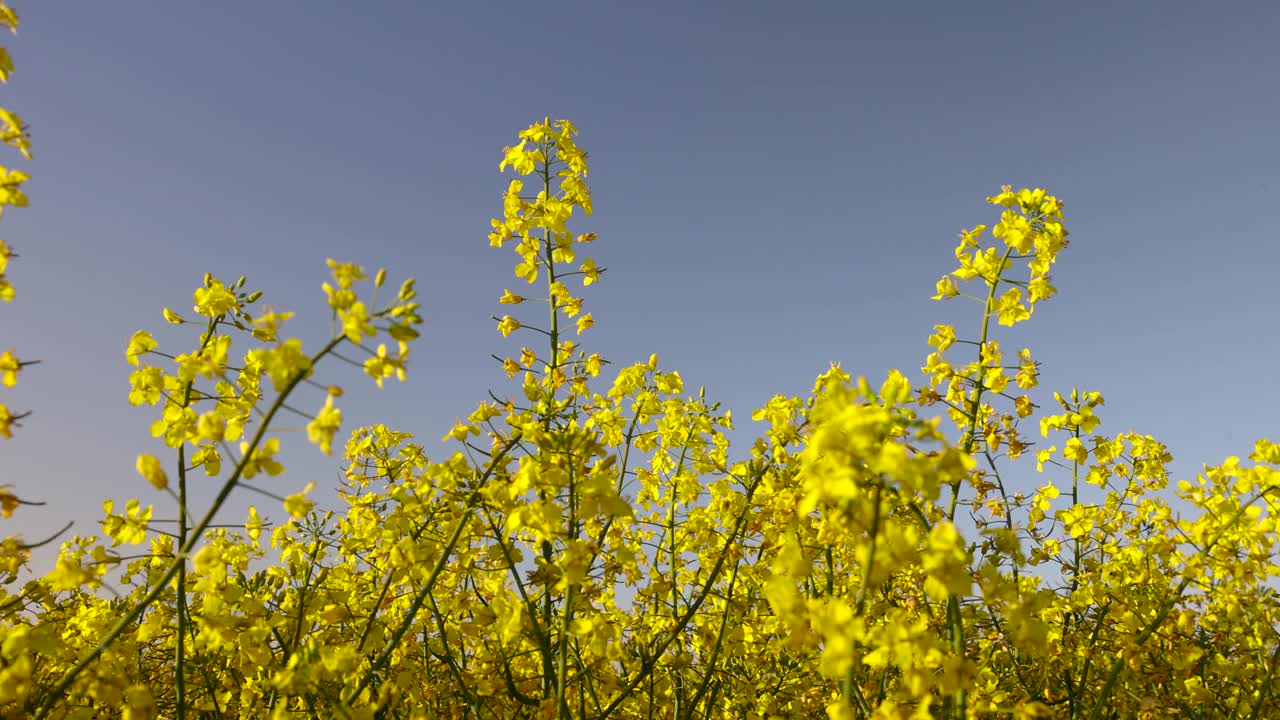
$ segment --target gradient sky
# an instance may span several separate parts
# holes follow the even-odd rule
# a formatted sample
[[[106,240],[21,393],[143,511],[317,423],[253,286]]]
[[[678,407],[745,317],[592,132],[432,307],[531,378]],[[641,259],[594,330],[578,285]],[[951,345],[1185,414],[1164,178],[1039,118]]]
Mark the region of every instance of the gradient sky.
[[[7,525],[33,540],[70,520],[91,535],[105,497],[168,504],[133,471],[136,453],[164,451],[147,432],[156,410],[130,408],[124,345],[135,329],[163,331],[162,306],[190,313],[191,293],[206,271],[267,290],[264,302],[299,313],[291,327],[314,349],[326,333],[326,256],[418,277],[426,324],[405,386],[348,385],[347,427],[379,420],[418,433],[434,457],[446,428],[503,381],[489,353],[515,354],[533,338],[502,341],[491,320],[504,287],[516,289],[513,252],[490,249],[485,237],[507,183],[496,165],[518,130],[546,115],[573,119],[589,152],[596,214],[576,227],[601,235],[593,254],[610,271],[586,298],[598,322],[585,341],[620,365],[651,354],[736,412],[742,439],[757,433],[749,413],[775,393],[804,394],[832,360],[877,382],[894,366],[918,378],[933,323],[954,322],[962,338],[977,336],[978,307],[930,302],[936,278],[952,269],[956,233],[997,216],[983,201],[1003,184],[1043,186],[1064,199],[1072,242],[1053,272],[1060,294],[1026,323],[998,335],[1009,352],[1028,345],[1043,364],[1043,388],[1101,390],[1103,433],[1137,430],[1169,443],[1180,478],[1230,454],[1248,455],[1257,436],[1280,440],[1276,274],[1280,261],[1273,210],[1280,206],[1279,5],[1271,3],[721,3],[209,2],[14,0],[23,25],[9,45],[18,69],[3,101],[32,125],[31,208],[5,213],[3,235],[23,256],[10,266],[19,299],[0,308],[1,345],[42,360],[4,397],[10,407],[36,411],[3,452],[3,480],[48,506],[24,509]],[[296,471],[270,482],[283,495],[317,479],[317,499],[331,498],[336,465],[292,434]]]

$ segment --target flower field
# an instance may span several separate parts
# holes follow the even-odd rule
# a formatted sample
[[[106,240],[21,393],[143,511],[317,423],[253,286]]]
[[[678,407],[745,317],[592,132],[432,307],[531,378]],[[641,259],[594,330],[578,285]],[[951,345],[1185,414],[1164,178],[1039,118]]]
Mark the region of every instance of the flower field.
[[[1078,719],[1280,717],[1280,611],[1275,523],[1280,446],[1259,439],[1248,459],[1231,457],[1191,480],[1170,477],[1168,449],[1150,435],[1104,433],[1101,391],[1063,388],[1046,408],[1031,401],[1040,373],[1031,349],[1002,346],[992,334],[1031,320],[1039,303],[1058,299],[1050,270],[1071,255],[1063,202],[1042,189],[1000,188],[954,246],[955,268],[937,282],[933,300],[972,307],[968,326],[936,325],[927,357],[902,360],[925,377],[856,378],[834,364],[803,397],[776,396],[749,415],[763,431],[746,446],[726,438],[739,420],[653,356],[629,365],[594,351],[587,288],[607,292],[608,239],[592,232],[588,158],[571,121],[547,118],[524,129],[497,157],[506,189],[487,238],[495,252],[513,253],[514,286],[494,280],[495,326],[510,350],[494,364],[494,381],[512,391],[482,399],[444,435],[452,451],[435,458],[399,427],[344,427],[342,405],[348,395],[408,380],[422,319],[414,279],[331,259],[313,313],[334,318],[329,337],[293,337],[286,312],[247,279],[206,276],[187,304],[163,312],[187,344],[169,347],[144,327],[126,341],[130,404],[152,408],[152,443],[137,458],[137,500],[105,505],[101,533],[50,539],[62,544],[54,569],[22,583],[35,542],[5,533],[0,560],[0,716],[7,718],[587,718]],[[214,519],[236,493],[273,496],[272,478],[285,472],[282,446],[310,443],[342,468],[339,511],[317,510],[319,486],[264,499],[234,528]],[[0,110],[0,139],[29,157],[27,130],[17,115]],[[24,172],[0,167],[0,206],[22,207]],[[5,517],[37,498],[38,488],[18,483],[0,488]],[[8,351],[0,359],[4,385],[12,386],[33,362]],[[0,436],[20,443],[23,413],[0,406]],[[344,364],[362,369],[366,387],[340,387],[331,379]],[[1032,492],[1017,492],[1008,476],[1033,471],[1040,480]],[[196,482],[218,488],[209,505],[191,499]],[[10,247],[0,243],[0,273],[12,271]],[[0,23],[15,28],[18,18],[0,2]],[[305,431],[277,432],[302,417]],[[0,54],[0,80],[13,66]],[[0,297],[15,292],[0,275]]]

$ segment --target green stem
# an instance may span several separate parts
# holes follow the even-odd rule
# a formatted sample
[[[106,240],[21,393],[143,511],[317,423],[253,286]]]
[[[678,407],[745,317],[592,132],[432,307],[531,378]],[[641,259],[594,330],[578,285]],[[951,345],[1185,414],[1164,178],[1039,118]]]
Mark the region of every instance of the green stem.
[[[176,614],[177,632],[175,652],[175,682],[176,716],[178,720],[185,720],[185,671],[186,589],[186,561],[182,558],[178,571],[176,591]],[[179,507],[178,512],[178,545],[185,546],[187,539],[187,488],[185,468],[185,444],[178,448]],[[188,383],[188,395],[190,387]]]
[[[186,632],[189,619],[186,600],[186,562],[183,558],[178,570],[176,588],[176,620],[177,634],[175,646],[175,695],[177,720],[185,720],[186,713],[185,652]],[[177,448],[179,496],[178,501],[178,531],[177,542],[180,547],[188,542],[188,505],[185,442]],[[212,340],[219,322],[218,318],[210,318],[197,354],[202,353]],[[184,385],[180,406],[186,408],[190,406],[194,381],[188,381]]]
[[[561,718],[569,718],[569,710],[566,700],[567,670],[567,661],[570,642],[570,626],[572,619],[572,608],[575,598],[575,587],[569,583],[565,595],[565,606],[562,611],[559,644],[559,653],[557,671],[556,702]]]
[[[543,227],[543,249],[548,281],[549,331],[550,356],[546,370],[547,386],[546,411],[542,419],[543,429],[550,430],[555,409],[555,388],[551,381],[559,365],[558,342],[559,338],[557,297],[553,291],[556,280],[552,235],[549,227]],[[554,687],[558,680],[550,642],[543,647],[543,695],[548,698],[553,691],[560,695],[559,690]],[[543,140],[544,163],[539,169],[544,188],[542,194],[544,198],[551,198],[551,185],[550,164],[553,145],[549,140]],[[554,603],[549,586],[544,586],[543,597],[543,626],[551,630],[554,611]],[[552,564],[554,549],[552,542],[544,539],[540,548],[543,559],[548,566]],[[558,704],[558,711],[563,718],[563,706]]]
[[[985,302],[978,351],[978,375],[975,381],[974,397],[969,410],[969,426],[964,448],[965,454],[972,455],[977,447],[978,420],[983,392],[986,388],[983,378],[984,370],[982,352],[988,340],[990,328],[990,319],[993,313],[996,290],[1002,278],[999,269],[995,278],[989,282],[988,294]],[[965,654],[963,619],[958,597],[953,595],[948,597],[947,609],[952,651],[962,658]],[[954,717],[961,719],[966,716],[967,690],[962,687],[956,690],[952,698]],[[954,521],[962,479],[957,479],[951,486],[952,492],[947,515],[948,521]],[[1010,246],[1001,258],[999,267],[1002,268],[1013,250]]]
[[[732,609],[732,594],[741,565],[737,562],[732,570],[725,594],[725,606],[715,640],[710,652],[703,678],[689,703],[690,715],[694,712],[709,688],[711,679],[715,670],[715,666],[721,649]],[[710,715],[711,707],[708,703],[708,716]]]

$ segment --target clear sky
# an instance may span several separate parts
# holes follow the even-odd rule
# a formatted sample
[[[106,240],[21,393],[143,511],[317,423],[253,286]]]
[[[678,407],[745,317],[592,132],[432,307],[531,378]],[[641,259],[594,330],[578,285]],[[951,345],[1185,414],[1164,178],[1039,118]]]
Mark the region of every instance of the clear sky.
[[[516,289],[511,252],[491,249],[485,239],[507,183],[496,165],[518,130],[546,115],[573,119],[590,156],[596,214],[578,228],[600,233],[594,256],[610,270],[587,300],[598,325],[584,336],[590,347],[622,365],[654,353],[737,414],[742,439],[755,433],[749,412],[775,393],[804,394],[831,360],[877,381],[893,366],[918,379],[933,323],[954,322],[962,338],[977,336],[978,307],[929,301],[937,278],[952,268],[956,233],[997,216],[982,200],[1004,184],[1042,186],[1064,199],[1072,242],[1053,272],[1060,294],[1027,322],[998,336],[1010,351],[1028,345],[1043,364],[1042,387],[1096,389],[1107,397],[1101,433],[1137,430],[1169,443],[1181,477],[1232,454],[1247,455],[1258,436],[1280,441],[1276,208],[1280,207],[1279,5],[1265,2],[891,3],[257,2],[14,0],[23,27],[8,43],[18,69],[2,100],[33,127],[32,208],[7,212],[0,230],[22,256],[10,266],[19,299],[0,308],[0,344],[41,360],[5,398],[10,407],[36,411],[13,440],[0,445],[3,481],[49,506],[23,510],[5,525],[33,539],[74,519],[77,533],[92,534],[104,497],[168,503],[134,473],[135,454],[165,449],[147,433],[156,410],[129,407],[125,342],[136,329],[163,331],[162,306],[190,313],[191,293],[206,271],[267,290],[265,301],[299,313],[291,328],[315,348],[328,328],[321,284],[328,256],[418,277],[426,324],[404,386],[349,385],[347,427],[379,420],[419,434],[434,457],[446,428],[502,381],[489,353],[515,354],[528,337],[503,342],[491,320],[504,287]],[[297,471],[271,481],[282,494],[318,479],[317,499],[330,498],[336,465],[292,436]]]

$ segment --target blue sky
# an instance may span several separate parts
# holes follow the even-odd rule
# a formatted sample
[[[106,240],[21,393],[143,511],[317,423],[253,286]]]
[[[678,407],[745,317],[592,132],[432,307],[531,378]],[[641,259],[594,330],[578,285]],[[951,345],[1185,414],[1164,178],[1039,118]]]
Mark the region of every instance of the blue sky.
[[[163,330],[161,307],[189,310],[191,293],[206,271],[265,289],[267,302],[299,313],[291,328],[315,348],[328,327],[321,284],[328,256],[418,277],[426,324],[404,387],[349,386],[348,427],[378,420],[419,433],[434,456],[446,427],[502,382],[489,354],[518,354],[520,341],[502,341],[491,320],[504,287],[516,289],[512,253],[490,249],[485,238],[507,182],[496,165],[517,131],[545,115],[572,118],[590,155],[596,215],[577,227],[600,234],[595,256],[610,271],[587,299],[598,325],[585,336],[591,348],[622,365],[659,353],[663,364],[735,411],[743,439],[756,432],[747,417],[773,393],[804,394],[832,360],[877,380],[895,366],[917,379],[933,323],[954,322],[962,338],[977,335],[978,308],[931,302],[935,280],[950,269],[957,231],[996,217],[982,201],[1004,184],[1043,186],[1064,199],[1073,242],[1053,271],[1060,294],[1023,325],[998,336],[1010,351],[1028,345],[1043,364],[1042,387],[1097,389],[1107,397],[1101,432],[1137,430],[1169,443],[1180,477],[1231,454],[1248,455],[1255,437],[1277,438],[1277,230],[1270,211],[1280,205],[1278,5],[1267,3],[586,3],[274,2],[249,4],[17,0],[22,32],[8,43],[18,68],[3,102],[30,123],[34,136],[30,208],[5,214],[3,235],[23,256],[10,267],[19,298],[3,308],[1,344],[44,362],[26,371],[5,402],[36,412],[3,451],[4,481],[48,506],[22,510],[7,526],[33,539],[72,520],[89,535],[106,497],[167,503],[134,473],[135,454],[163,450],[147,431],[155,411],[129,407],[124,345],[135,329]],[[323,499],[337,468],[294,435],[298,471],[272,481],[283,494],[316,479]]]

